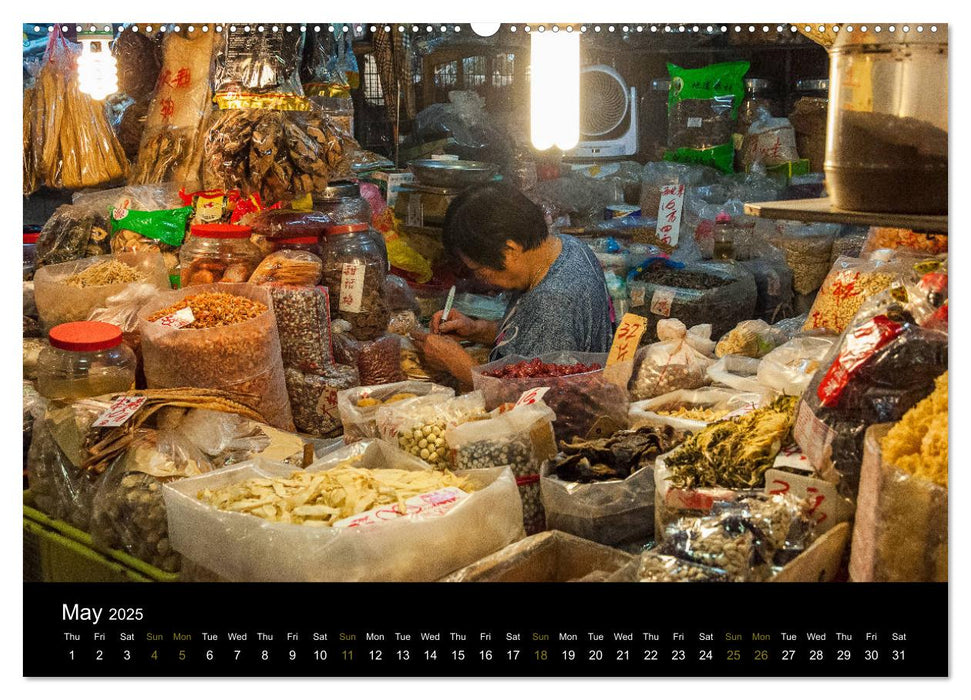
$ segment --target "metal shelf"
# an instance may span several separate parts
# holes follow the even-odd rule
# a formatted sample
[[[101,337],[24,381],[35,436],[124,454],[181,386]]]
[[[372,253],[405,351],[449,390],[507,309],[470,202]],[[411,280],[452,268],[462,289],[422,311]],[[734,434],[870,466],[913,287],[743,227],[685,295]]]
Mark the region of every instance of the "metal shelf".
[[[948,234],[948,215],[931,215],[859,212],[842,210],[834,207],[828,198],[819,198],[745,204],[745,213],[755,217],[810,222],[837,223],[866,226],[875,226],[910,229],[917,232],[943,234]]]

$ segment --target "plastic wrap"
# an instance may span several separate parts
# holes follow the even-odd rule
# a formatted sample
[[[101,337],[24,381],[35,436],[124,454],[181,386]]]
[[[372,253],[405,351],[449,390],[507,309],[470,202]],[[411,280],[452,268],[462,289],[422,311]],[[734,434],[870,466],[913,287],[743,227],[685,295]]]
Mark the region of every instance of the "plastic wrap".
[[[799,160],[799,155],[796,144],[796,134],[793,126],[787,118],[775,118],[763,107],[757,110],[757,119],[752,123],[744,137],[741,150],[741,160],[743,168],[747,171],[756,166],[772,167]]]
[[[91,245],[101,248],[96,242],[92,244],[92,239],[96,237],[107,240],[110,226],[106,215],[101,215],[83,208],[72,205],[63,205],[58,207],[44,225],[40,233],[36,246],[34,267],[36,272],[45,265],[59,264],[79,259],[87,254]]]
[[[602,580],[629,562],[631,555],[560,531],[550,531],[528,537],[443,578],[442,582],[574,582],[596,578]]]
[[[318,372],[330,367],[334,362],[328,295],[328,289],[320,287],[286,286],[271,285],[267,287],[272,299],[280,343],[283,366],[305,372]]]
[[[900,270],[876,261],[866,261],[854,258],[840,257],[835,263],[823,282],[814,302],[804,326],[804,330],[825,329],[840,334],[852,320],[864,302],[886,289],[893,283]]]
[[[170,32],[166,33],[162,47],[162,68],[148,112],[137,161],[132,173],[131,182],[135,184],[173,182],[193,188],[200,182],[200,169],[202,154],[203,123],[210,106],[211,92],[209,79],[216,33],[211,25],[206,32],[198,30],[190,34]]]
[[[251,226],[253,233],[268,239],[280,239],[310,237],[322,237],[326,228],[334,224],[329,216],[319,211],[304,211],[285,208],[262,209],[247,220],[247,225]]]
[[[824,359],[831,350],[837,338],[833,337],[814,336],[794,338],[770,352],[758,363],[757,378],[759,383],[777,392],[792,396],[800,396],[821,367]]]
[[[405,517],[376,525],[353,528],[311,527],[274,523],[248,514],[219,511],[195,499],[198,492],[205,488],[214,488],[259,476],[288,477],[293,468],[267,464],[248,463],[164,486],[164,495],[169,516],[169,532],[173,547],[189,560],[202,563],[220,576],[233,581],[432,581],[473,562],[522,537],[522,509],[512,472],[507,469],[473,470],[459,475],[474,481],[478,489],[440,517]],[[311,472],[330,469],[349,459],[360,456],[357,467],[368,469],[394,468],[411,470],[428,468],[423,463],[379,441],[366,441],[342,448],[307,468]]]
[[[305,37],[304,32],[259,31],[254,27],[232,27],[217,38],[213,74],[215,101],[222,109],[251,107],[260,108],[292,109],[299,104],[294,98],[303,96],[300,69]]]
[[[533,404],[523,405],[485,420],[468,422],[446,429],[445,440],[451,454],[451,461],[457,470],[478,469],[508,466],[513,471],[523,504],[524,529],[528,536],[545,529],[545,518],[540,497],[539,470],[543,461],[555,454],[556,448],[552,425],[555,414],[540,400]]]
[[[753,316],[769,323],[773,323],[790,315],[793,311],[793,273],[781,255],[764,255],[741,261],[738,263],[751,273],[755,280],[757,291],[757,299]]]
[[[285,368],[285,377],[294,423],[299,431],[317,436],[335,437],[340,433],[341,423],[337,395],[339,391],[358,385],[358,374],[356,368],[344,365],[333,365],[316,370],[312,373],[304,373],[292,367]]]
[[[131,286],[151,285],[159,292],[169,288],[169,278],[161,255],[155,251],[145,251],[137,253],[123,253],[112,256],[98,256],[61,264],[47,266],[39,270],[35,277],[35,298],[40,318],[46,329],[62,323],[87,319],[92,310],[106,306],[108,298],[124,292]],[[77,287],[65,282],[68,278],[94,266],[113,260],[117,260],[136,269],[143,277],[139,281],[118,283],[99,286]]]
[[[372,341],[360,343],[356,363],[362,385],[369,386],[401,382],[407,380],[401,368],[401,337],[389,334]]]
[[[110,401],[98,399],[84,399],[68,405],[49,404],[43,416],[35,420],[32,440],[27,458],[27,476],[32,495],[39,510],[53,518],[61,520],[82,530],[88,530],[94,496],[100,481],[100,475],[80,468],[87,454],[82,444],[91,425],[110,405]]]
[[[947,581],[948,561],[948,489],[929,480],[909,474],[884,461],[880,444],[891,426],[882,424],[871,426],[866,432],[860,485],[849,566],[851,580],[860,582],[879,581],[913,582],[926,581]]]
[[[629,386],[631,398],[636,401],[652,398],[679,389],[694,389],[710,383],[706,371],[714,361],[711,355],[714,345],[710,339],[711,328],[707,324],[686,329],[683,323],[675,319],[662,319],[657,326],[657,333],[660,341],[638,351],[635,363],[637,367]]]
[[[760,358],[783,343],[787,340],[785,334],[780,330],[760,319],[743,321],[719,340],[715,348],[715,355],[719,358],[731,354],[754,358]]]
[[[694,432],[729,415],[754,409],[764,404],[765,394],[741,392],[715,387],[696,390],[677,390],[643,401],[631,404],[629,412],[631,427],[653,426],[658,427],[668,426],[679,431]],[[696,417],[678,415],[676,411],[683,408],[687,411],[710,411],[711,415],[707,417],[700,415]]]
[[[148,99],[155,88],[161,69],[161,54],[159,44],[148,34],[132,31],[127,26],[113,42],[112,52],[118,62],[118,82],[120,90],[135,100]]]
[[[248,281],[254,284],[259,284],[312,287],[320,281],[322,270],[322,262],[319,257],[310,252],[299,250],[279,250],[265,257],[253,272]]]
[[[758,295],[754,278],[746,269],[735,263],[701,262],[679,263],[663,259],[635,268],[628,280],[628,288],[631,300],[631,311],[648,319],[648,328],[641,343],[657,341],[656,323],[665,318],[678,319],[688,327],[710,323],[713,337],[718,338],[740,322],[753,317]]]
[[[293,425],[285,383],[275,316],[269,291],[254,285],[221,283],[217,285],[202,285],[161,294],[155,301],[143,307],[139,315],[145,373],[149,388],[168,388],[189,386],[221,389],[235,394],[240,402],[259,412],[269,424],[284,430],[292,429]],[[250,299],[266,305],[268,310],[256,318],[229,326],[200,329],[180,329],[167,327],[146,320],[155,312],[166,308],[188,296],[201,293],[225,293]]]
[[[175,431],[146,431],[135,437],[133,444],[104,472],[94,498],[90,531],[95,545],[120,550],[151,565],[170,572],[178,571],[181,563],[169,540],[165,506],[162,494],[162,485],[178,479],[194,476],[211,470],[211,465],[205,455]]]
[[[786,262],[793,271],[793,290],[800,295],[810,294],[819,288],[829,271],[833,241],[840,226],[833,224],[805,224],[789,221],[776,222],[768,234],[770,243],[784,252]]]
[[[880,227],[871,227],[862,246],[859,257],[867,258],[874,252],[881,249],[886,249],[908,251],[923,255],[936,255],[948,252],[948,236],[944,234],[927,234],[917,233],[908,229],[903,229]]]
[[[626,388],[612,383],[605,377],[603,369],[559,377],[497,378],[486,375],[499,369],[529,359],[518,355],[511,355],[500,360],[473,368],[473,384],[475,389],[483,392],[487,408],[491,410],[504,403],[515,403],[526,390],[549,386],[549,390],[542,399],[557,415],[554,428],[558,439],[568,441],[575,437],[586,438],[593,430],[601,434],[609,434],[617,429],[626,427],[629,401]],[[576,363],[605,365],[606,355],[593,353],[559,352],[542,355],[535,359],[545,363],[570,365]]]
[[[376,420],[377,411],[385,404],[431,394],[440,394],[447,398],[451,398],[455,395],[453,389],[428,382],[406,381],[380,385],[364,385],[338,392],[338,407],[344,431],[344,438],[347,443],[380,437]]]
[[[447,429],[471,420],[477,420],[487,417],[482,392],[476,392],[453,398],[445,394],[437,393],[384,405],[377,410],[375,419],[381,438],[395,445],[437,469],[445,469],[448,465],[448,448],[445,438]]]
[[[655,551],[648,551],[618,571],[607,580],[611,582],[643,582],[647,583],[660,582],[727,582],[732,579],[722,570],[697,564],[672,556],[659,554]]]
[[[138,324],[138,313],[142,306],[149,302],[159,293],[159,289],[154,285],[143,283],[129,285],[118,293],[105,299],[104,306],[93,308],[89,313],[86,320],[110,323],[122,329],[123,341],[141,358],[141,340]]]
[[[716,385],[726,386],[740,392],[757,393],[766,393],[770,390],[757,380],[757,373],[760,360],[739,355],[726,355],[707,368],[707,374],[710,380]]]

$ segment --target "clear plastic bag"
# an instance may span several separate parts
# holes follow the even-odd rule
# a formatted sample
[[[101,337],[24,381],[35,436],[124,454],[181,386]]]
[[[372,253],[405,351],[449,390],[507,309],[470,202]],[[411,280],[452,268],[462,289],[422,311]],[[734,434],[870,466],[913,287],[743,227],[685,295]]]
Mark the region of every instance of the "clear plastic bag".
[[[347,443],[351,443],[366,439],[380,438],[375,415],[383,405],[431,394],[440,394],[447,398],[452,398],[455,394],[454,389],[427,382],[405,381],[387,384],[361,386],[338,392],[338,407],[344,431],[344,438]]]
[[[631,398],[636,401],[652,398],[679,389],[695,389],[710,383],[706,371],[714,361],[711,355],[714,345],[710,339],[711,327],[707,325],[694,326],[689,331],[678,319],[665,319],[658,322],[657,331],[659,341],[637,352],[635,375],[629,386]]]
[[[421,308],[411,288],[404,279],[396,275],[390,274],[386,276],[384,288],[384,297],[388,307],[392,313],[402,311],[410,311],[417,315],[421,315]]]
[[[788,316],[793,312],[793,273],[780,253],[771,254],[762,249],[757,257],[746,260],[742,260],[738,263],[751,273],[755,280],[757,291],[757,299],[753,317],[772,323]]]
[[[632,429],[644,426],[669,426],[677,430],[694,432],[717,420],[724,419],[727,415],[757,408],[765,403],[765,394],[741,392],[715,387],[696,390],[678,390],[643,401],[631,404],[629,416]]]
[[[759,383],[777,392],[792,396],[800,396],[822,365],[824,358],[828,355],[837,339],[836,337],[813,336],[795,338],[776,348],[763,357],[758,367],[757,378]]]
[[[374,415],[380,437],[437,469],[445,469],[448,465],[448,446],[446,442],[446,433],[449,428],[473,420],[487,418],[482,392],[476,391],[469,394],[453,398],[441,393],[430,394],[422,397],[401,401],[380,407]]]
[[[99,546],[120,550],[164,571],[178,571],[181,563],[169,540],[165,506],[162,494],[162,485],[178,479],[195,476],[210,471],[212,467],[205,455],[175,431],[145,431],[137,436],[132,444],[105,472],[93,500],[93,509],[90,529],[93,540]]]
[[[159,295],[155,301],[143,307],[139,314],[141,337],[146,380],[150,388],[196,387],[221,389],[235,394],[240,402],[259,412],[268,423],[284,430],[292,430],[293,424],[284,378],[279,338],[269,290],[254,285],[221,283],[213,285],[200,285]],[[229,326],[200,329],[180,329],[165,327],[147,320],[154,312],[164,309],[189,296],[201,293],[225,293],[259,302],[267,306],[267,311],[253,319]]]
[[[401,368],[401,337],[389,334],[375,340],[367,342],[361,342],[359,351],[357,355],[356,363],[362,385],[368,386],[401,382],[407,379]]]
[[[831,265],[835,263],[839,257],[858,258],[867,257],[861,253],[866,242],[869,228],[863,227],[853,227],[847,226],[834,241],[831,251]]]
[[[303,96],[300,71],[305,35],[303,31],[257,31],[256,27],[234,27],[223,31],[216,41],[213,81],[216,101],[221,109],[260,108],[293,109],[296,105],[292,98]]]
[[[834,224],[805,224],[789,221],[775,222],[768,233],[770,243],[784,252],[787,263],[793,272],[793,290],[800,295],[810,294],[819,288],[829,271],[832,247],[839,226]]]
[[[821,286],[805,323],[804,330],[825,329],[837,333],[842,333],[866,300],[878,294],[892,285],[901,269],[875,261],[866,261],[854,258],[841,257],[837,259]]]
[[[715,384],[729,387],[737,391],[752,393],[767,393],[769,389],[756,380],[759,363],[758,359],[746,357],[741,355],[726,355],[708,367],[707,372],[708,378]]]
[[[142,283],[129,285],[120,292],[106,299],[103,307],[93,308],[89,313],[86,320],[110,323],[122,329],[123,340],[136,354],[140,359],[141,353],[141,339],[138,326],[138,313],[141,308],[158,294],[159,289],[154,285]]]
[[[337,399],[338,392],[358,385],[358,374],[356,368],[344,365],[332,365],[307,374],[289,366],[285,371],[286,384],[295,426],[302,432],[317,436],[328,437],[335,437],[339,434],[341,425]]]
[[[334,364],[333,345],[331,330],[328,291],[325,287],[279,286],[267,286],[271,295],[280,343],[283,366],[305,372],[321,372]]]
[[[877,250],[885,249],[909,251],[922,255],[936,255],[948,252],[948,236],[944,234],[924,234],[905,229],[878,227],[871,227],[860,251],[859,257],[867,258]]]
[[[156,293],[169,288],[169,278],[161,254],[150,250],[137,253],[124,253],[107,256],[98,256],[41,268],[35,276],[35,299],[41,321],[47,329],[64,322],[85,320],[94,309],[105,307],[109,298],[126,291],[129,287],[147,284],[155,288]],[[136,270],[142,279],[134,282],[123,282],[104,285],[79,287],[68,283],[68,279],[93,267],[111,261],[121,262]]]
[[[485,420],[474,421],[447,428],[445,436],[452,462],[458,470],[491,468],[507,466],[512,469],[523,503],[524,530],[528,536],[545,529],[545,519],[540,496],[539,470],[542,462],[555,454],[556,448],[552,425],[556,414],[540,401],[533,404],[523,405]]]
[[[576,363],[601,365],[601,369],[560,377],[499,378],[487,375],[501,368],[529,359],[518,355],[507,356],[501,360],[473,368],[473,385],[476,390],[482,391],[487,407],[491,410],[504,403],[515,403],[526,390],[549,386],[549,390],[542,399],[557,415],[554,428],[558,439],[568,441],[576,437],[585,438],[593,432],[608,434],[627,426],[627,413],[629,402],[626,387],[620,387],[607,379],[602,368],[606,361],[606,354],[591,353],[559,352],[541,355],[536,359],[544,363],[572,365]]]
[[[715,348],[715,356],[720,358],[730,354],[741,355],[753,358],[760,358],[786,341],[784,333],[762,320],[749,320],[742,322],[719,340]]]
[[[765,107],[760,107],[757,112],[757,118],[751,125],[742,142],[741,157],[743,168],[747,171],[758,165],[769,167],[799,160],[799,155],[797,150],[795,129],[787,118],[775,118]]]
[[[44,225],[37,242],[35,264],[35,275],[44,266],[65,263],[84,257],[88,252],[93,236],[103,237],[106,241],[111,227],[106,216],[99,216],[95,213],[73,205],[63,205],[58,207]]]
[[[279,250],[265,257],[252,274],[248,282],[253,284],[264,285],[277,285],[302,287],[311,287],[319,283],[322,272],[322,262],[319,257],[310,252],[299,250]]]
[[[164,486],[164,495],[169,516],[169,535],[174,548],[190,561],[201,562],[219,576],[234,581],[434,581],[523,537],[522,509],[514,478],[509,469],[475,470],[459,474],[475,482],[477,489],[446,513],[437,517],[406,517],[368,527],[354,528],[312,527],[275,523],[247,514],[220,511],[197,500],[195,495],[204,488],[215,488],[255,477],[287,477],[294,469],[270,464],[248,463]],[[341,448],[307,468],[311,472],[329,469],[357,456],[361,459],[354,466],[366,469],[428,469],[425,464],[380,441],[367,441]]]

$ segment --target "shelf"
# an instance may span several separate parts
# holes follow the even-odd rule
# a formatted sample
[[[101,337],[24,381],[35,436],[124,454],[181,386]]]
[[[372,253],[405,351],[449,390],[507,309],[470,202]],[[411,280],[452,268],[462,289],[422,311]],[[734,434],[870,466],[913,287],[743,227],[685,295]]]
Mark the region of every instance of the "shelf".
[[[948,215],[923,215],[848,211],[835,208],[828,198],[783,201],[752,203],[745,204],[745,213],[755,217],[810,222],[837,223],[866,226],[875,226],[910,229],[918,232],[948,234]]]

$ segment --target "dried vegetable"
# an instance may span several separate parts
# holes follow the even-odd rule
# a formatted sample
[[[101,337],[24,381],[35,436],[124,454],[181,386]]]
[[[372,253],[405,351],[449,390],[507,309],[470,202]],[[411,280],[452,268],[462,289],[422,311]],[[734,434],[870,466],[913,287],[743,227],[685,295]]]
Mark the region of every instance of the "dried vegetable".
[[[677,487],[687,489],[701,487],[750,488],[762,486],[764,472],[770,467],[782,446],[788,442],[793,423],[798,397],[780,397],[769,405],[737,417],[716,422],[695,433],[665,459],[665,466],[673,472],[670,480]]]
[[[553,461],[553,473],[562,480],[583,483],[626,478],[638,470],[652,465],[657,456],[668,451],[681,441],[682,435],[670,427],[657,428],[644,427],[636,430],[620,431],[608,438],[584,441],[576,439],[572,443],[561,442],[562,453]]]
[[[199,500],[225,511],[245,513],[271,521],[319,527],[328,527],[341,520],[375,508],[397,504],[399,513],[406,513],[405,500],[444,488],[456,488],[471,494],[476,488],[472,482],[447,471],[436,471],[388,469],[364,469],[353,466],[360,458],[353,458],[332,469],[316,472],[296,471],[288,478],[255,478],[216,489],[205,489],[196,496]]]
[[[172,305],[151,314],[147,320],[153,322],[186,308],[190,308],[195,320],[182,327],[186,329],[200,329],[234,325],[256,318],[267,311],[268,307],[260,302],[226,293],[210,293],[206,292],[186,297]]]
[[[102,286],[121,283],[137,282],[143,279],[144,275],[131,266],[117,260],[110,260],[87,268],[65,279],[64,283],[70,286],[82,288],[92,286]]]

